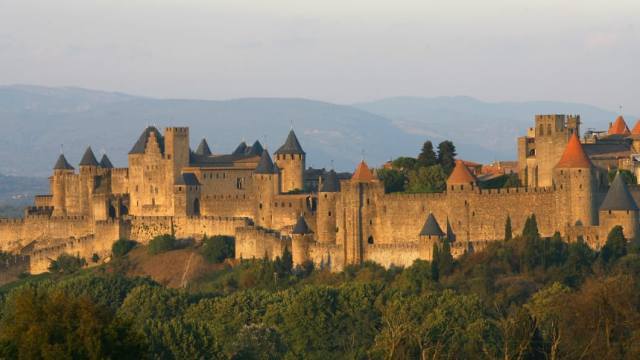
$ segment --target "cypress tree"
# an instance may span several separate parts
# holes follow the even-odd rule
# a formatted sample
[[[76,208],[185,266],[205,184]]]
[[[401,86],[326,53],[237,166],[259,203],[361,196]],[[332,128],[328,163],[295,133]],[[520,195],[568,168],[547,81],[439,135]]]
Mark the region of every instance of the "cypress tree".
[[[455,165],[456,150],[454,144],[449,140],[441,142],[438,146],[438,164],[440,164],[447,175],[451,173]]]
[[[508,241],[512,239],[512,227],[510,215],[509,217],[508,215],[505,224],[505,232],[504,237],[505,241]]]
[[[426,141],[423,145],[422,150],[417,159],[420,166],[431,166],[436,164],[437,160],[436,155],[434,151],[433,145],[431,141]]]
[[[445,240],[442,247],[442,251],[439,252],[439,275],[451,275],[453,268],[453,259],[452,255],[449,241]]]
[[[439,262],[440,258],[439,249],[437,243],[434,243],[433,248],[432,254],[431,269],[431,277],[433,281],[438,281],[439,279]]]

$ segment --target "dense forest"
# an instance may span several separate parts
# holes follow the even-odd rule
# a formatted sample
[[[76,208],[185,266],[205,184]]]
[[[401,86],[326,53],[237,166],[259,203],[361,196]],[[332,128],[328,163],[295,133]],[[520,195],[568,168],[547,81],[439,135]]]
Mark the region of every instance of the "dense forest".
[[[636,358],[640,357],[640,253],[635,245],[623,237],[622,228],[614,227],[601,251],[593,251],[583,242],[565,243],[558,234],[550,238],[539,237],[535,217],[530,217],[523,233],[512,237],[509,220],[505,225],[506,239],[454,260],[446,242],[439,245],[433,262],[417,260],[411,267],[385,269],[372,263],[349,267],[336,274],[309,264],[293,267],[289,251],[275,261],[259,260],[233,262],[224,259],[233,256],[233,239],[221,237],[206,238],[197,251],[211,262],[227,261],[220,269],[206,274],[183,289],[169,289],[147,278],[123,276],[131,247],[142,248],[133,241],[121,240],[114,245],[114,259],[107,264],[85,267],[96,260],[62,256],[51,264],[51,273],[27,277],[0,288],[2,311],[0,319],[0,358],[151,358],[174,359],[216,358],[225,359],[339,359],[408,359],[483,358],[524,359],[591,359]],[[192,244],[163,235],[145,247],[150,256]]]

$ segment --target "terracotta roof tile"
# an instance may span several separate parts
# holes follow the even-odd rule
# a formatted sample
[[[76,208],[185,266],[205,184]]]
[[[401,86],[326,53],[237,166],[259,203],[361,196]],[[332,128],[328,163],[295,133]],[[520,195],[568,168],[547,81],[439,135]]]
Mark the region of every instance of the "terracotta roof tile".
[[[592,164],[589,158],[586,154],[580,141],[575,133],[570,137],[570,138],[568,143],[562,156],[560,160],[555,167],[558,168],[591,168]]]
[[[373,174],[364,160],[358,165],[358,166],[352,177],[352,180],[364,182],[366,182],[374,180],[374,178]]]
[[[471,173],[462,160],[456,160],[456,164],[452,172],[447,181],[448,184],[466,184],[475,183],[476,179]]]
[[[640,135],[640,119],[636,121],[636,123],[631,132],[631,134],[636,135]]]
[[[614,122],[610,127],[608,131],[608,135],[628,135],[631,133],[623,117],[622,116],[618,116]]]

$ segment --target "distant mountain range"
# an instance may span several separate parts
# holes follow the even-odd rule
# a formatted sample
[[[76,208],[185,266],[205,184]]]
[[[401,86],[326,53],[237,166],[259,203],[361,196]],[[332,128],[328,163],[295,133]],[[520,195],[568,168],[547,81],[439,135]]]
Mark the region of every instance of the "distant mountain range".
[[[116,166],[126,166],[127,153],[143,129],[149,126],[190,126],[192,148],[196,146],[202,137],[206,137],[214,153],[229,153],[242,139],[251,142],[257,139],[273,151],[282,143],[292,124],[308,156],[308,166],[329,167],[332,161],[338,170],[351,170],[363,155],[373,166],[400,155],[416,155],[424,141],[429,139],[436,143],[447,138],[454,141],[462,158],[484,162],[496,159],[515,159],[516,138],[532,125],[534,115],[538,113],[580,113],[587,127],[605,128],[615,117],[615,113],[584,104],[549,102],[518,102],[489,103],[466,97],[414,98],[409,97],[389,98],[366,103],[343,105],[305,99],[253,98],[220,101],[172,99],[157,99],[76,88],[54,88],[20,85],[0,86],[0,172],[15,175],[48,176],[61,148],[74,166],[86,147],[91,145],[96,153],[106,151]]]

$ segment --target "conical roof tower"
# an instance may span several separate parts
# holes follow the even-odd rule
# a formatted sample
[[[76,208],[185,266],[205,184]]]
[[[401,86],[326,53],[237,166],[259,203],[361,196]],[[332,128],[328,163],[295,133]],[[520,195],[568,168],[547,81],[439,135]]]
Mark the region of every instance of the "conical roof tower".
[[[558,168],[590,168],[593,166],[589,158],[586,154],[580,141],[577,135],[573,133],[570,138],[568,142],[564,152],[560,160],[555,167]]]
[[[603,202],[600,207],[600,211],[638,211],[639,209],[635,201],[630,193],[621,173],[618,173],[615,178],[610,187]]]

